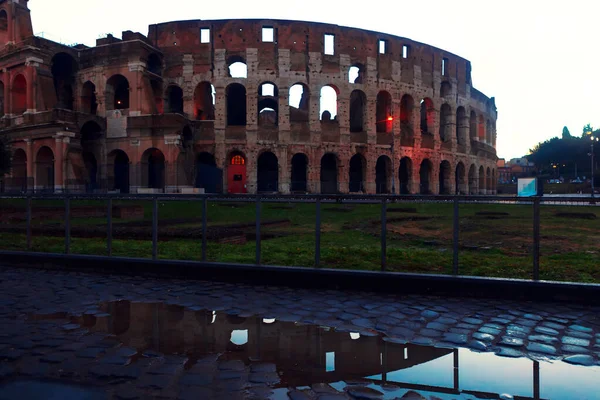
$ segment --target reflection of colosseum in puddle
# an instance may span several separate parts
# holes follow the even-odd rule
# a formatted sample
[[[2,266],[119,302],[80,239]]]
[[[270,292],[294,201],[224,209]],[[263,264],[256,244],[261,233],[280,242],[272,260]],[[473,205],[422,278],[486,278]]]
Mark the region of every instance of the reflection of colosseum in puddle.
[[[167,354],[188,354],[191,360],[206,354],[228,352],[225,358],[247,361],[251,359],[274,363],[282,374],[283,385],[302,386],[317,382],[334,382],[371,376],[402,369],[428,362],[453,352],[453,350],[386,343],[378,336],[371,337],[325,329],[312,325],[305,325],[253,317],[245,318],[207,311],[192,311],[181,306],[158,303],[132,303],[121,301],[101,305],[102,309],[108,313],[109,317],[96,318],[92,316],[85,316],[84,323],[89,329],[116,334],[123,343],[141,350],[151,349]]]

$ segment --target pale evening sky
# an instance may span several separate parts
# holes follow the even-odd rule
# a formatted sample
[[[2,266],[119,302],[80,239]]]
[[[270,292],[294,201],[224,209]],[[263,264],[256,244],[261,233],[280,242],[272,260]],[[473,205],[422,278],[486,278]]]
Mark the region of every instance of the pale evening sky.
[[[97,38],[111,32],[118,38],[125,29],[147,34],[149,24],[178,20],[199,19],[262,18],[302,20],[330,23],[377,31],[405,37],[441,48],[471,61],[473,85],[488,96],[495,96],[499,114],[497,148],[499,157],[511,158],[523,155],[538,142],[561,134],[563,126],[567,126],[573,135],[579,135],[587,122],[600,128],[600,62],[598,16],[600,12],[600,2],[593,0],[550,1],[546,0],[449,0],[353,2],[333,0],[273,1],[229,0],[225,1],[172,0],[154,3],[147,0],[29,0],[35,34],[43,33],[50,39],[94,45]]]

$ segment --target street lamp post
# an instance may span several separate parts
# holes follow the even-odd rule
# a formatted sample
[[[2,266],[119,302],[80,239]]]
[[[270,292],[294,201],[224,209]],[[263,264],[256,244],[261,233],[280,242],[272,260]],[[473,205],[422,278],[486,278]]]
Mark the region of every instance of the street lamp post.
[[[394,147],[395,139],[393,129],[393,116],[391,115],[387,117],[387,121],[392,124],[391,125],[391,133],[392,137],[391,146],[391,170],[392,168],[391,174],[392,182],[391,193],[395,195],[396,194],[395,181],[395,158]]]
[[[594,182],[595,178],[594,163],[594,142],[600,140],[600,138],[598,138],[594,137],[593,133],[591,130],[586,133],[590,135],[591,143],[591,151],[590,155],[591,159],[591,197],[594,198],[595,196],[595,186]]]

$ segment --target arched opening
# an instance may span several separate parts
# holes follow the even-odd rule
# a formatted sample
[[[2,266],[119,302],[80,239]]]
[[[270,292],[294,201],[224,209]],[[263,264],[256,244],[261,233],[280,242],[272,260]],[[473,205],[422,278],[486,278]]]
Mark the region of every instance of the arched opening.
[[[110,110],[129,109],[129,84],[127,79],[123,76],[117,74],[108,79],[106,86],[105,99],[106,97],[106,109]]]
[[[233,83],[226,87],[227,107],[227,122],[228,126],[245,126],[247,122],[246,119],[246,90],[244,86],[237,83]]]
[[[66,53],[58,53],[53,57],[51,70],[53,77],[55,91],[57,98],[56,108],[73,110],[74,94],[74,89],[76,82],[76,75],[78,68],[76,61],[72,56]]]
[[[97,112],[98,105],[96,95],[96,86],[90,81],[88,81],[83,84],[81,95],[81,110],[82,112],[95,115]]]
[[[483,166],[480,166],[479,171],[479,184],[478,189],[480,194],[484,194],[486,193],[485,178],[485,171]]]
[[[4,104],[5,100],[4,95],[4,82],[0,81],[0,117],[4,116]]]
[[[450,82],[446,81],[445,81],[441,83],[440,90],[440,95],[441,97],[445,97],[451,95],[452,90],[452,86]]]
[[[278,87],[272,83],[264,83],[259,86],[258,107],[258,125],[265,127],[274,127],[278,125]]]
[[[471,111],[470,115],[469,124],[469,138],[473,140],[477,138],[477,117],[475,111]]]
[[[457,126],[456,133],[457,145],[465,145],[467,137],[467,133],[469,129],[469,122],[467,118],[465,108],[461,106],[462,107],[458,107],[456,115],[456,122]]]
[[[12,114],[20,114],[24,113],[27,109],[27,82],[25,78],[22,74],[18,74],[13,81],[12,94]]]
[[[102,129],[96,122],[90,121],[83,125],[80,134],[82,153],[84,171],[80,174],[75,175],[84,181],[86,192],[92,192],[100,187],[98,180],[99,172],[97,160],[94,151],[101,146],[98,142],[102,137]]]
[[[353,64],[349,69],[348,73],[348,77],[349,83],[354,84],[362,84],[363,82],[364,73],[365,69],[363,65],[361,64]]]
[[[215,101],[216,93],[214,86],[208,82],[199,83],[194,92],[195,116],[196,120],[215,120],[215,109],[216,99]]]
[[[326,153],[321,159],[320,167],[321,167],[320,171],[321,193],[326,194],[333,194],[338,193],[338,163],[336,155],[332,153]]]
[[[451,164],[445,160],[440,163],[439,178],[439,194],[444,195],[451,194],[452,190],[451,183]]]
[[[7,12],[4,10],[0,10],[0,32],[4,32],[8,31],[8,19]]]
[[[364,158],[361,154],[356,154],[350,159],[349,172],[349,192],[365,192],[364,180],[366,165]]]
[[[491,194],[492,189],[493,191],[493,187],[491,170],[489,167],[486,170],[486,194]]]
[[[112,168],[109,168],[108,172],[112,173],[111,184],[109,184],[109,188],[120,193],[129,193],[130,189],[129,187],[130,165],[130,161],[128,156],[123,150],[115,150],[109,154],[108,159],[110,164],[112,164]]]
[[[393,121],[392,116],[392,99],[390,94],[386,91],[380,91],[377,96],[376,103],[376,131],[379,133],[388,133],[392,131],[392,125]]]
[[[498,178],[497,177],[496,171],[494,168],[492,171],[492,189],[493,193],[491,194],[496,194]]]
[[[156,114],[162,114],[164,111],[163,87],[162,81],[155,79],[151,79],[150,83],[155,106],[156,110],[155,109]]]
[[[445,103],[441,106],[440,113],[440,120],[439,133],[441,141],[447,143],[451,141],[452,134],[451,109],[449,104]]]
[[[142,170],[143,176],[142,185],[147,188],[164,190],[165,186],[165,158],[163,153],[159,149],[151,148],[146,150],[142,156]]]
[[[320,111],[321,121],[328,121],[337,119],[337,97],[340,91],[332,85],[328,85],[321,88],[320,97]]]
[[[175,85],[170,85],[167,89],[167,113],[184,114],[183,95],[183,90],[179,86]]]
[[[391,161],[389,157],[385,156],[381,156],[377,159],[376,168],[376,194],[383,194],[390,193],[391,183]]]
[[[468,194],[468,189],[466,179],[466,173],[464,164],[461,162],[459,162],[456,167],[455,174],[455,179],[456,189],[455,193],[460,195],[464,195]]]
[[[149,55],[147,62],[147,70],[151,73],[160,76],[162,76],[162,62],[160,58],[157,54],[153,53]]]
[[[307,184],[308,162],[308,158],[305,154],[301,153],[297,153],[292,157],[291,184],[291,192],[307,192]]]
[[[247,193],[246,182],[246,159],[243,153],[239,152],[232,152],[228,159],[228,166],[227,170],[228,176],[228,192],[236,194],[237,193]]]
[[[435,123],[434,119],[434,115],[435,111],[432,99],[426,98],[421,100],[420,109],[420,129],[422,134],[433,134],[434,124]]]
[[[411,194],[412,178],[412,161],[409,157],[404,157],[400,160],[399,175],[400,194]]]
[[[433,166],[430,160],[425,159],[421,162],[419,174],[420,174],[420,194],[431,194],[432,192],[431,184],[432,180]]]
[[[470,167],[469,172],[469,183],[468,194],[472,195],[476,195],[478,192],[478,184],[476,172],[476,168],[474,164],[473,163]]]
[[[309,122],[310,97],[310,93],[307,86],[301,83],[296,83],[289,90],[289,101],[290,113],[289,117],[291,122]]]
[[[36,172],[35,181],[36,191],[46,191],[53,192],[55,184],[54,179],[54,155],[52,150],[48,146],[44,146],[39,149],[36,158]]]
[[[22,192],[26,192],[28,190],[27,177],[27,157],[26,152],[22,149],[17,149],[13,154],[11,163],[11,167],[12,183],[13,189],[17,189]]]
[[[409,95],[405,95],[401,97],[400,110],[400,117],[401,133],[401,137],[406,138],[411,138],[414,136],[413,119],[414,102],[413,98]]]
[[[227,63],[228,67],[229,76],[232,78],[247,78],[247,65],[245,61],[242,57],[238,56],[233,56],[229,58]]]
[[[366,109],[366,96],[363,91],[358,90],[354,90],[351,94],[350,99],[350,132],[361,132],[365,131]]]
[[[278,192],[278,158],[271,152],[268,151],[263,153],[258,157],[257,164],[257,192]]]
[[[195,187],[205,189],[205,193],[216,193],[220,192],[219,188],[221,183],[222,175],[218,173],[215,157],[211,153],[205,152],[201,152],[196,155],[195,164]]]
[[[84,176],[85,190],[87,193],[91,193],[100,188],[98,180],[98,166],[97,161],[95,156],[93,152],[84,151],[82,154],[83,161],[85,167],[86,175]]]
[[[492,132],[491,123],[489,119],[486,122],[486,143],[490,144],[491,146],[492,142]]]
[[[480,142],[485,142],[485,124],[484,120],[483,115],[480,115],[479,117],[478,130],[478,137]]]

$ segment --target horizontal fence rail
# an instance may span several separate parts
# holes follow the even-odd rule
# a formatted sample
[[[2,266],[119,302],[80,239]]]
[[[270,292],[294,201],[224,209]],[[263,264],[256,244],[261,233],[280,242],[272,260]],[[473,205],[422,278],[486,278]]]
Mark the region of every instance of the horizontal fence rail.
[[[594,198],[582,196],[576,197],[567,196],[535,197],[512,197],[477,195],[473,196],[417,195],[339,195],[314,194],[292,195],[266,194],[261,195],[168,194],[0,194],[0,200],[24,200],[26,230],[26,249],[32,251],[32,202],[44,200],[62,201],[64,205],[64,254],[70,254],[72,250],[72,223],[73,201],[93,200],[106,202],[106,256],[111,257],[114,253],[114,221],[113,206],[116,201],[126,200],[152,202],[151,222],[150,226],[152,247],[151,258],[156,261],[159,257],[158,244],[160,217],[160,203],[172,201],[195,201],[202,213],[201,230],[200,258],[202,262],[207,262],[207,230],[211,204],[215,202],[243,202],[255,204],[255,266],[263,264],[263,251],[261,239],[261,217],[263,206],[268,203],[297,203],[314,205],[314,237],[315,241],[314,256],[314,268],[322,268],[322,204],[379,204],[381,208],[380,217],[381,228],[380,239],[381,271],[389,270],[389,262],[387,255],[389,247],[388,230],[389,206],[393,204],[410,203],[420,203],[447,204],[452,206],[452,260],[449,268],[455,276],[460,275],[459,261],[460,253],[460,223],[459,206],[465,204],[486,204],[525,205],[531,208],[532,244],[531,251],[532,261],[530,279],[537,281],[540,277],[540,210],[544,205],[563,206],[599,206]]]

